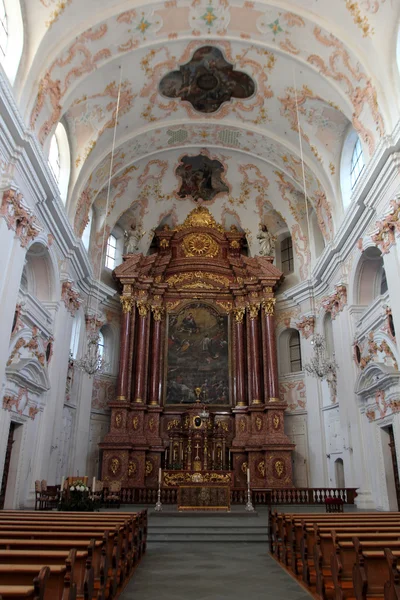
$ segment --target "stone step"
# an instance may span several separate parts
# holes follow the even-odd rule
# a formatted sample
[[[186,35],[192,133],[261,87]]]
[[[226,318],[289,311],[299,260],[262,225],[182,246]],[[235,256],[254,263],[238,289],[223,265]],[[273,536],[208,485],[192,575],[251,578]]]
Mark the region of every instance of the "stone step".
[[[169,543],[174,542],[207,543],[214,542],[231,543],[238,542],[257,543],[268,544],[268,535],[261,532],[259,534],[251,533],[239,533],[233,532],[222,534],[215,534],[208,532],[204,532],[203,534],[197,533],[171,532],[169,533],[159,533],[148,534],[148,543],[157,543],[164,542]]]

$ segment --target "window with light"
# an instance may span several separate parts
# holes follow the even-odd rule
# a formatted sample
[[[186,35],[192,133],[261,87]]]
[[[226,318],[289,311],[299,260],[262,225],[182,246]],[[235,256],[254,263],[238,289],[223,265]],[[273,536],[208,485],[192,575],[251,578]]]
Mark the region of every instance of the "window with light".
[[[281,241],[281,268],[284,274],[286,275],[293,272],[293,252],[292,239],[290,236]]]
[[[116,259],[117,245],[117,241],[115,236],[114,235],[110,235],[108,239],[106,253],[106,259],[105,264],[106,268],[113,269],[115,268]]]
[[[58,141],[55,133],[52,137],[50,147],[49,155],[48,159],[48,163],[58,185],[60,178],[60,154]]]
[[[5,57],[7,48],[9,34],[8,33],[8,25],[7,16],[4,3],[4,0],[0,0],[0,59]]]
[[[103,358],[104,356],[104,336],[102,332],[100,330],[98,340],[98,352],[100,357]]]
[[[300,340],[300,336],[298,332],[294,331],[290,337],[289,344],[290,366],[290,372],[297,372],[302,370],[301,353]]]
[[[351,162],[350,176],[351,182],[351,189],[353,190],[363,171],[365,166],[362,148],[361,143],[359,139],[357,139],[353,152]]]

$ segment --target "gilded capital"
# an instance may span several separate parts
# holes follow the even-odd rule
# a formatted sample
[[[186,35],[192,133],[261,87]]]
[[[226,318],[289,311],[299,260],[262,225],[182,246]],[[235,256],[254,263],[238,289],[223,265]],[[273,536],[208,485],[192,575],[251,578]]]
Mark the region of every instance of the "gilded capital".
[[[134,304],[134,299],[130,296],[122,296],[121,295],[120,300],[122,307],[123,313],[130,313]]]
[[[161,321],[163,317],[165,311],[164,307],[155,305],[150,307],[153,313],[153,317],[155,321]]]
[[[142,317],[146,317],[148,313],[149,308],[148,304],[144,301],[138,301],[137,304],[138,311],[140,316]]]
[[[253,303],[255,304],[251,304],[246,308],[248,308],[249,316],[251,320],[256,319],[258,316],[259,311],[260,307],[260,303]]]
[[[275,308],[276,299],[274,298],[263,299],[262,306],[266,315],[273,315],[274,313],[274,306]]]
[[[237,307],[239,308],[234,308],[232,312],[236,323],[243,323],[243,319],[245,314],[245,308],[243,307]]]

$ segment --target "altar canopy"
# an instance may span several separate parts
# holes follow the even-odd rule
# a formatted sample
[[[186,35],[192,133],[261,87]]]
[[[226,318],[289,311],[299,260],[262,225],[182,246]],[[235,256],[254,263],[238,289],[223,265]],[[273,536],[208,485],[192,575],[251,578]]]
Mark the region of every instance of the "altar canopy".
[[[111,404],[111,430],[100,446],[103,451],[102,480],[121,480],[124,487],[156,487],[159,468],[193,471],[233,471],[231,485],[244,488],[249,467],[253,487],[292,487],[291,452],[293,447],[284,432],[284,413],[286,405],[279,397],[274,318],[275,291],[283,277],[268,256],[248,257],[245,234],[234,227],[227,231],[217,223],[206,207],[199,206],[190,213],[183,224],[171,229],[167,226],[155,232],[156,252],[148,256],[137,254],[125,256],[123,263],[115,269],[114,276],[120,286],[122,310],[120,359],[117,397]]]

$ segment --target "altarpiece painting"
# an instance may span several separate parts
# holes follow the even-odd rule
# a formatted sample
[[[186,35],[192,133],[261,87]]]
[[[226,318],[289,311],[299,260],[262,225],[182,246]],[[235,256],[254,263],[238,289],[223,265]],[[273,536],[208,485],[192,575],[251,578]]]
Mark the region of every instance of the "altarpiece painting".
[[[229,405],[229,371],[228,316],[219,314],[216,309],[206,303],[196,302],[185,306],[178,314],[169,314],[167,346],[166,404],[173,404],[192,403],[196,401],[195,388],[201,388],[200,398],[203,403],[219,405]]]

